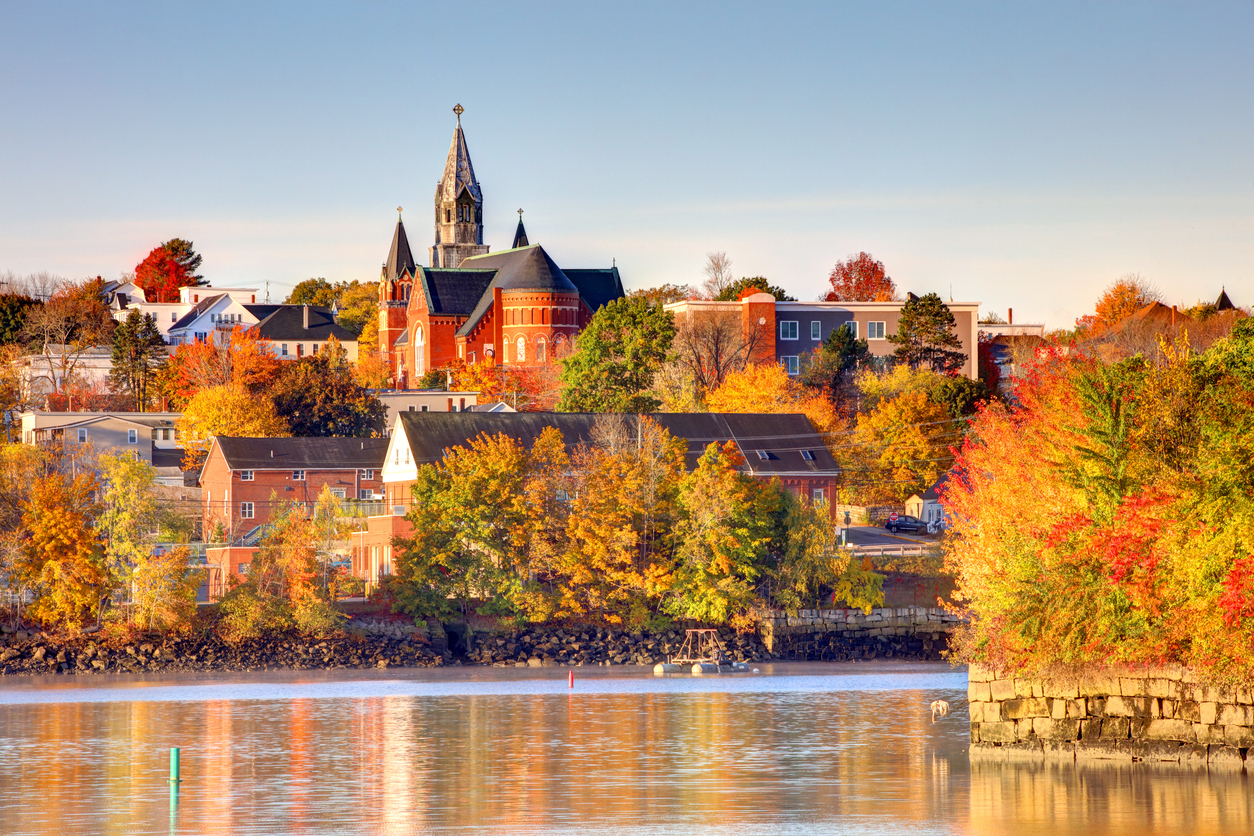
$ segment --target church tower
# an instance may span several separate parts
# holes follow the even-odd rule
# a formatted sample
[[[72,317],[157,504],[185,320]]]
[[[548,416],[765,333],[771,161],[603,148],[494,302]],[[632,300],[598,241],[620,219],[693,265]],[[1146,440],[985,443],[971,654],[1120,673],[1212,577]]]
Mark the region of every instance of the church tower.
[[[482,219],[483,201],[480,186],[476,179],[460,121],[464,109],[458,104],[454,109],[457,122],[442,178],[437,187],[435,195],[435,244],[430,250],[430,264],[433,269],[458,267],[464,259],[490,251],[483,243],[483,224]]]

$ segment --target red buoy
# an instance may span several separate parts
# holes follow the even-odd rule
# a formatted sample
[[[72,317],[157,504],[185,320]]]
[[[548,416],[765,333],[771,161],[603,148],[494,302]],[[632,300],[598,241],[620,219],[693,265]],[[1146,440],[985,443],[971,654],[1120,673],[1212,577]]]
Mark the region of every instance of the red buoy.
[[[573,674],[573,670],[568,672],[568,687],[573,688],[574,677]]]

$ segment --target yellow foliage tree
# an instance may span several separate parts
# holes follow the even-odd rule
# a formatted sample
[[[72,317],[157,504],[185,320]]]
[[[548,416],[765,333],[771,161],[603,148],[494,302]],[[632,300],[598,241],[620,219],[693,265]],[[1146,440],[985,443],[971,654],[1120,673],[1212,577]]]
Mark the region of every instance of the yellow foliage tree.
[[[833,405],[822,394],[806,390],[779,365],[775,364],[748,365],[744,370],[728,372],[719,386],[706,395],[705,406],[711,412],[752,413],[804,413],[819,432],[832,432],[839,424],[839,418]]]
[[[179,436],[185,447],[184,467],[190,469],[199,467],[207,453],[215,436],[253,437],[287,437],[289,433],[287,425],[275,412],[273,403],[268,397],[252,394],[241,384],[226,384],[205,389],[197,393],[188,404],[177,424]]]
[[[366,320],[362,331],[358,338],[358,358],[354,369],[354,373],[358,384],[366,388],[388,388],[391,384],[391,371],[379,350],[379,333],[377,316]]]
[[[851,482],[845,489],[856,488],[859,494],[874,501],[903,501],[913,493],[922,493],[952,464],[953,454],[948,447],[953,437],[953,422],[946,408],[931,401],[924,392],[914,391],[905,393],[881,402],[872,412],[859,416],[855,436],[864,467],[851,475]]]
[[[109,576],[105,566],[104,553],[92,523],[97,508],[93,496],[98,486],[94,475],[84,474],[72,478],[60,473],[52,473],[34,483],[23,520],[27,538],[15,572],[21,584],[36,593],[26,615],[42,624],[76,629],[97,616],[102,602],[110,591]]]

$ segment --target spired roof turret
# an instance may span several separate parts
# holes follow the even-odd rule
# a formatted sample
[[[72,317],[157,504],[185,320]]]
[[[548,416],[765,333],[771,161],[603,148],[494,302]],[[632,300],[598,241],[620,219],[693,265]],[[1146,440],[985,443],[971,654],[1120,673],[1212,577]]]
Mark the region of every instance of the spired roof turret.
[[[384,268],[384,280],[389,281],[397,279],[406,274],[412,276],[416,274],[416,264],[413,258],[402,221],[398,218],[394,236]]]
[[[510,249],[516,249],[529,246],[529,242],[527,236],[523,223],[520,209],[520,217],[512,245]]]
[[[460,112],[457,112],[457,123],[450,147],[442,178],[437,188],[436,198],[437,202],[454,201],[468,190],[476,203],[483,202],[479,184],[476,178],[463,131],[460,122]]]

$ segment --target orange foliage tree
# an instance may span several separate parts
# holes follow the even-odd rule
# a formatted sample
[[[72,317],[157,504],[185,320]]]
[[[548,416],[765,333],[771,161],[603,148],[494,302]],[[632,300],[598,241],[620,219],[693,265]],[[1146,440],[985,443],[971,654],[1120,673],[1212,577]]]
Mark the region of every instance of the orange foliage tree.
[[[179,301],[179,288],[187,286],[200,286],[206,284],[202,276],[195,273],[202,261],[202,256],[194,252],[192,242],[176,238],[165,242],[153,249],[135,269],[135,284],[143,289],[148,302],[172,303]]]
[[[705,396],[705,406],[711,412],[748,413],[804,413],[820,433],[830,432],[840,423],[835,407],[821,392],[805,388],[778,364],[765,363],[747,366],[742,370],[729,372],[719,386]]]
[[[884,264],[864,251],[843,261],[838,261],[828,277],[832,289],[824,296],[825,301],[891,301],[897,298],[896,287],[893,281],[886,273]]]
[[[181,411],[197,393],[207,388],[228,385],[237,385],[252,393],[264,393],[277,379],[282,361],[275,357],[253,329],[247,329],[236,326],[226,343],[200,342],[180,344],[164,370],[161,385],[171,410]]]
[[[1107,287],[1096,304],[1094,315],[1077,320],[1077,326],[1082,330],[1088,330],[1095,335],[1115,325],[1125,318],[1151,303],[1161,301],[1161,295],[1147,280],[1136,274],[1129,274],[1120,278]]]

